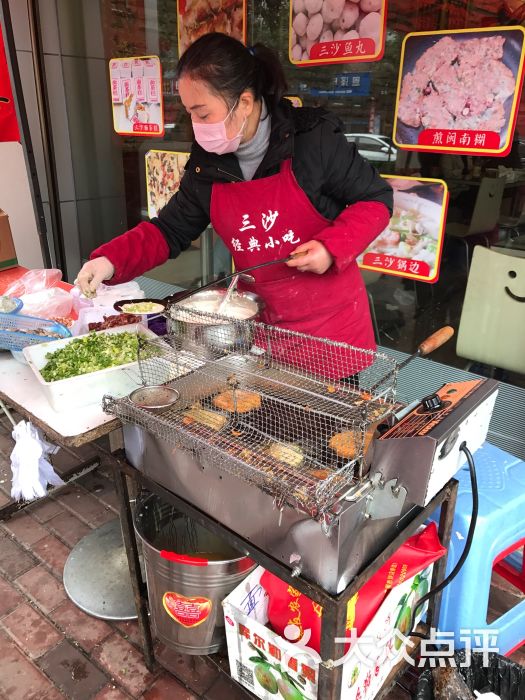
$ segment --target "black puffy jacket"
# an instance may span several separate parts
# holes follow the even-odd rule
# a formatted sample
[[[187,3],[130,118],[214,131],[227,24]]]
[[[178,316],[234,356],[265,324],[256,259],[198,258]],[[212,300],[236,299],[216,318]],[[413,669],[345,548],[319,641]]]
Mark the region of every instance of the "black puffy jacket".
[[[375,201],[383,203],[392,211],[393,195],[390,185],[380,177],[375,168],[358,153],[355,144],[347,142],[339,119],[322,108],[295,108],[284,98],[273,113],[269,147],[255,174],[254,179],[270,176],[278,172],[281,162],[291,157],[293,171],[298,183],[318,211],[328,219],[334,220],[347,205],[362,201]],[[211,187],[216,182],[231,182],[244,180],[236,155],[232,153],[218,155],[205,151],[195,142],[177,193],[152,221],[163,233],[170,248],[170,257],[175,257],[190,246],[210,223]]]

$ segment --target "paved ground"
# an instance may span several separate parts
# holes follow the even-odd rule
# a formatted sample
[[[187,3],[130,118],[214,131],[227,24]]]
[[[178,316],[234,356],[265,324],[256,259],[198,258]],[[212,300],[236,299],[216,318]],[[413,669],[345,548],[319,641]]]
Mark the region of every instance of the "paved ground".
[[[152,675],[143,664],[136,622],[108,623],[85,614],[68,600],[62,584],[62,571],[70,550],[85,534],[117,516],[115,494],[109,473],[103,466],[72,485],[65,487],[56,495],[28,508],[0,525],[0,698],[12,700],[57,700],[64,697],[70,700],[122,700],[126,698],[189,700],[200,697],[210,700],[234,700],[235,692],[219,678],[216,669],[191,657],[170,655],[170,662],[181,682],[161,668]],[[3,420],[0,424],[0,507],[7,503],[10,486],[9,457],[12,445],[8,423]],[[85,456],[86,452],[75,456],[62,450],[57,457],[58,470]],[[390,700],[402,700],[412,696],[398,687],[390,696]],[[413,686],[414,678],[407,675],[403,682],[409,687]],[[525,653],[519,651],[515,658],[525,664]],[[502,588],[501,601],[509,593]]]

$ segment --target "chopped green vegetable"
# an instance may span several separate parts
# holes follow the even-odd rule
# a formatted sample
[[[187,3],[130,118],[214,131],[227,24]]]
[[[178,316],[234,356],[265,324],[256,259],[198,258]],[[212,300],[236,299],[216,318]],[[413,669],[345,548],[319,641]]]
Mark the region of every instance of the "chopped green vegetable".
[[[46,355],[47,363],[40,371],[45,381],[56,381],[136,361],[138,353],[138,335],[130,332],[107,334],[94,332],[82,337],[74,339],[62,348]]]

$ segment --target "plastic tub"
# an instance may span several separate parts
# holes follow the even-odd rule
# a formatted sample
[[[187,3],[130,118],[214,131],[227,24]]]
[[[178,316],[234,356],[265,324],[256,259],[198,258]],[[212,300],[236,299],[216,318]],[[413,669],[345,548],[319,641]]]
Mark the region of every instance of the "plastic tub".
[[[34,373],[47,399],[56,412],[62,412],[100,402],[105,394],[120,397],[127,395],[141,384],[137,361],[61,380],[46,383],[40,372],[47,362],[46,355],[61,348],[74,341],[76,338],[67,338],[62,340],[58,340],[24,348],[24,356]],[[140,324],[136,324],[99,331],[96,335],[129,332],[133,333],[138,332],[150,338],[156,338],[155,334]]]

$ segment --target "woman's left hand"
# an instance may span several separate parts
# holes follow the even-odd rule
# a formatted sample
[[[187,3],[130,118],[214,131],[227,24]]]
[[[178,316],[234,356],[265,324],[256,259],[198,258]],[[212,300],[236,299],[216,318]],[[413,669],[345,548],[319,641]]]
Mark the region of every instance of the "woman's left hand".
[[[286,263],[289,267],[293,267],[302,272],[311,272],[317,274],[323,274],[329,269],[333,261],[333,257],[324,245],[319,241],[315,240],[311,240],[298,246],[292,253],[296,258],[291,260]]]

